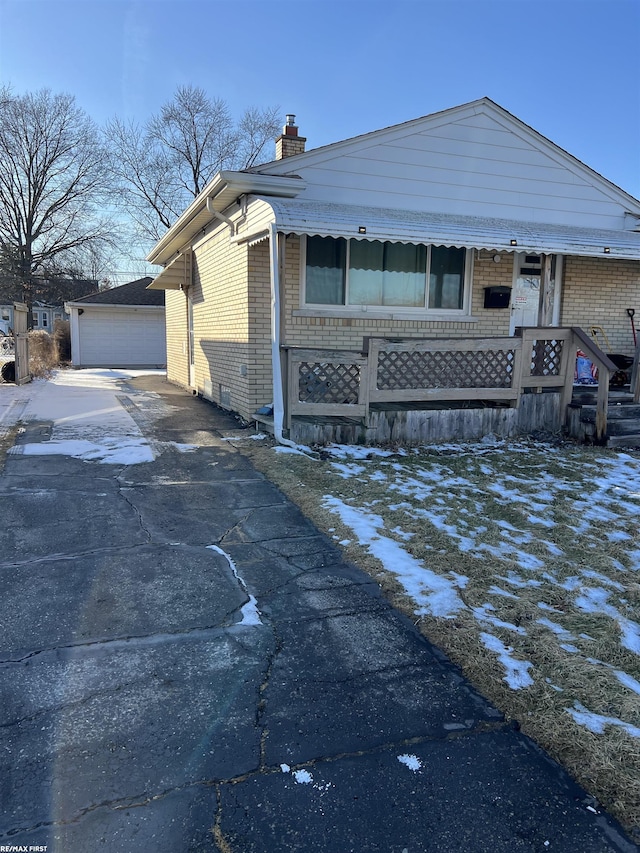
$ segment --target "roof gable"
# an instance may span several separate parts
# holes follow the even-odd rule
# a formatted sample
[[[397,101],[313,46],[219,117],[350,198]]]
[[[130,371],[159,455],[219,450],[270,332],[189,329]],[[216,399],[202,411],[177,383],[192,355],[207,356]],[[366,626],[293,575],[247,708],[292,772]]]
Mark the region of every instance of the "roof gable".
[[[624,211],[640,212],[639,202],[490,100],[484,99],[350,139],[258,167],[254,171],[280,175],[295,173],[303,178],[307,186],[299,198],[312,200],[462,215],[486,216],[534,222],[614,229],[624,227]]]

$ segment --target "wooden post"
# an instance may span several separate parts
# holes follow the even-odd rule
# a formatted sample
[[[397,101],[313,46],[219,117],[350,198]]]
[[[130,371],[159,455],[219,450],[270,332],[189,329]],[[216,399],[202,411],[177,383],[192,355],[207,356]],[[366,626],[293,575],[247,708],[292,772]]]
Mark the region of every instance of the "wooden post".
[[[596,408],[596,442],[605,444],[607,436],[607,420],[609,395],[610,373],[607,369],[599,368],[598,381],[598,390]]]
[[[553,255],[546,254],[542,256],[541,281],[541,289],[540,316],[538,325],[544,327],[550,326],[553,320],[554,288],[552,284],[552,267]]]

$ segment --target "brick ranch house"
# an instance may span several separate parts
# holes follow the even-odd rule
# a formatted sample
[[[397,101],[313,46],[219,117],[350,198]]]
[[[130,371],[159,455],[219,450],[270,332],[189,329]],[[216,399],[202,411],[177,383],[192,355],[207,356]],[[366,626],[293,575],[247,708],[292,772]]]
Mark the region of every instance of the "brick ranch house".
[[[566,419],[577,349],[586,349],[606,380],[616,368],[588,336],[593,325],[604,331],[609,352],[631,356],[635,348],[627,309],[640,309],[640,202],[485,97],[445,111],[308,151],[291,115],[276,143],[276,160],[244,171],[220,171],[149,253],[148,260],[164,267],[150,287],[166,290],[167,378],[250,420],[260,411],[279,440],[404,441],[526,432],[536,428],[558,428]]]

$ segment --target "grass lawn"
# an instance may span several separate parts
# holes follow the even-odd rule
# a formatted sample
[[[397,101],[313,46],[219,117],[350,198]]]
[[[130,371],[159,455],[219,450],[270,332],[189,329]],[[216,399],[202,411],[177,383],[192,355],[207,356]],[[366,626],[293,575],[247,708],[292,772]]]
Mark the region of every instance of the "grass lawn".
[[[344,446],[329,448],[320,461],[274,448],[270,441],[241,443],[258,468],[279,485],[321,529],[340,543],[349,558],[375,577],[395,605],[410,615],[426,636],[444,650],[483,694],[564,765],[639,841],[640,831],[640,454],[535,442],[482,442],[395,452]]]

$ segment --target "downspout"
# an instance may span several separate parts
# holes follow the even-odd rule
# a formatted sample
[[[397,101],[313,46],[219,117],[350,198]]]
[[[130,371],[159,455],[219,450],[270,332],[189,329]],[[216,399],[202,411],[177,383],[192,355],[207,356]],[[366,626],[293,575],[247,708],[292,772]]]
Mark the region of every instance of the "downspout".
[[[232,236],[235,235],[236,231],[235,224],[230,218],[218,211],[213,207],[213,200],[211,197],[207,197],[206,202],[206,208],[209,213],[217,219],[222,222],[228,225],[230,228]]]
[[[281,332],[280,327],[280,292],[278,247],[276,222],[272,222],[269,226],[271,305],[271,352],[273,383],[273,403],[274,435],[277,443],[294,448],[299,448],[294,442],[283,437],[284,403],[282,372],[280,349]]]

